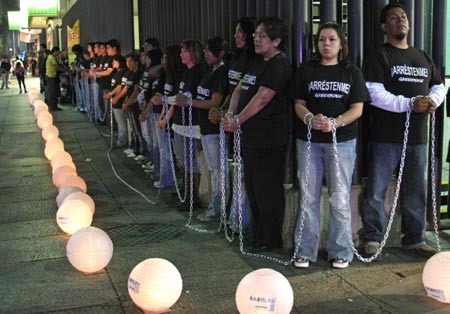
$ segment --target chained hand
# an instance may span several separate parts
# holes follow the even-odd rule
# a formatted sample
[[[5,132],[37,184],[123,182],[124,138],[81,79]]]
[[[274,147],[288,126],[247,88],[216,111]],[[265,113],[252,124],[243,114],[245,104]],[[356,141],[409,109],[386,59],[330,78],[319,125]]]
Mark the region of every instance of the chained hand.
[[[216,124],[220,122],[221,120],[221,113],[219,108],[213,107],[215,108],[211,108],[208,113],[208,118],[211,123]]]
[[[185,107],[189,105],[189,98],[183,94],[180,93],[175,96],[175,100],[174,104],[181,107]]]
[[[415,98],[413,103],[412,105],[412,109],[414,112],[423,113],[431,113],[435,111],[436,109],[436,105],[434,101],[428,96],[420,96]]]
[[[238,123],[231,113],[227,113],[222,119],[222,123],[225,131],[230,132],[234,132],[236,131],[238,127]]]

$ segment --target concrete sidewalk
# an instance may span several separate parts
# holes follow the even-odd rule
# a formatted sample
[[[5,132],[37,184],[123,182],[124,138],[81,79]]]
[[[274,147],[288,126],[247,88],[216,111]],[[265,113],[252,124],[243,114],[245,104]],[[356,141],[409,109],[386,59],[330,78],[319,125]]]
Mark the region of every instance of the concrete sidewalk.
[[[10,90],[0,90],[0,231],[0,314],[39,313],[91,313],[96,314],[143,313],[129,298],[127,287],[128,274],[140,262],[153,256],[170,260],[178,269],[183,279],[183,292],[170,312],[178,314],[238,313],[235,303],[235,291],[240,280],[251,271],[261,268],[272,268],[282,273],[289,281],[294,291],[294,306],[292,313],[376,314],[381,313],[450,313],[450,305],[439,303],[427,297],[422,284],[421,273],[425,260],[408,255],[397,248],[388,248],[383,255],[383,261],[367,265],[355,260],[346,270],[333,270],[322,254],[319,261],[305,271],[264,260],[240,255],[237,239],[230,245],[223,235],[207,235],[192,231],[185,226],[188,220],[187,213],[175,211],[176,202],[170,189],[162,191],[156,205],[151,204],[117,179],[108,160],[109,139],[100,135],[106,128],[93,125],[82,113],[75,111],[68,105],[62,105],[63,111],[53,113],[54,123],[58,128],[66,149],[72,156],[80,176],[87,182],[89,194],[97,204],[93,224],[107,232],[114,243],[114,255],[106,269],[93,275],[84,275],[71,266],[65,255],[68,238],[58,227],[55,219],[57,208],[55,201],[57,190],[52,183],[50,166],[44,155],[44,141],[38,128],[26,94],[19,95],[17,86],[13,82]],[[158,191],[153,186],[153,182],[134,160],[125,157],[121,150],[112,150],[111,159],[118,174],[131,185],[142,192],[152,201],[158,200]],[[202,211],[194,211],[192,225],[212,231],[218,228],[216,222],[200,223],[195,217]],[[281,249],[269,254],[285,260],[290,259],[291,250]],[[442,248],[450,250],[450,233],[444,231],[441,235]],[[27,78],[27,85],[38,87],[38,79]]]

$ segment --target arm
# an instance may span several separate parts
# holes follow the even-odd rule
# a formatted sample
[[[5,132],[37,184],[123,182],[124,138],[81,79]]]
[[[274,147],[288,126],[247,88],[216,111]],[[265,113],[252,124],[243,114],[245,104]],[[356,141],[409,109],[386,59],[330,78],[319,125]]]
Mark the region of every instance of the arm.
[[[223,97],[223,95],[217,92],[214,92],[210,100],[204,100],[192,99],[192,106],[197,108],[204,109],[208,109],[215,108],[219,107]]]
[[[227,112],[233,114],[237,112],[237,106],[241,91],[242,85],[240,81],[239,83],[234,90],[232,95],[231,96],[230,105]]]
[[[99,77],[108,76],[113,72],[113,68],[112,67],[110,68],[105,69],[107,70],[98,71],[96,72],[96,76]]]

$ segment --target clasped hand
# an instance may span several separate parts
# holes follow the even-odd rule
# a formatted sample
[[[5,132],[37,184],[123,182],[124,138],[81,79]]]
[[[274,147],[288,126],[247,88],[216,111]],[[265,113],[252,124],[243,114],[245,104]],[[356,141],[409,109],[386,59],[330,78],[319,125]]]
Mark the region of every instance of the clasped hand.
[[[435,111],[437,107],[436,103],[433,101],[431,97],[427,96],[418,96],[420,97],[416,97],[413,104],[412,109],[415,112],[419,112],[431,113],[435,112]]]

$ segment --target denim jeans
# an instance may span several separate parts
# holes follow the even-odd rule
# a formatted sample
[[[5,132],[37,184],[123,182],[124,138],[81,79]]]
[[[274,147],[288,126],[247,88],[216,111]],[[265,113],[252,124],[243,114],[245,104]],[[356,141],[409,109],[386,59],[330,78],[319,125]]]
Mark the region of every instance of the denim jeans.
[[[103,115],[100,111],[99,98],[100,98],[99,91],[100,93],[99,85],[95,80],[94,78],[91,83],[92,95],[92,105],[94,113],[94,122],[96,122],[101,117],[103,117]]]
[[[399,164],[401,158],[402,144],[392,143],[377,143],[371,142],[371,152],[367,184],[362,204],[361,211],[364,226],[366,242],[376,242],[380,243],[383,236],[383,230],[385,222],[385,198],[387,189],[395,169]],[[404,166],[400,198],[400,204],[402,219],[402,232],[404,236],[402,239],[402,245],[410,248],[420,246],[424,241],[426,197],[426,187],[425,170],[427,162],[426,148],[426,144],[419,144],[417,145],[408,145],[406,151],[405,166]]]
[[[170,187],[175,185],[174,176],[172,172],[171,157],[171,151],[169,145],[171,145],[170,133],[167,132],[158,128],[157,133],[159,145],[160,171],[160,183],[161,187]]]
[[[113,114],[117,123],[118,130],[118,134],[117,145],[119,146],[123,146],[128,144],[128,136],[127,123],[126,116],[125,112],[121,109],[117,108],[113,108]]]
[[[5,72],[6,73],[2,73],[2,83],[1,87],[2,89],[4,88],[8,89],[9,87],[8,88],[9,80],[9,73]]]
[[[160,115],[161,114],[151,111],[149,113],[149,118],[151,131],[152,143],[151,150],[153,158],[154,169],[155,173],[159,175],[160,173],[160,157],[159,146],[159,142],[157,134],[159,129],[157,127],[157,123],[159,120]]]
[[[174,133],[175,153],[177,161],[179,168],[185,171],[190,171],[190,167],[189,144],[189,137],[186,137],[177,133]],[[192,137],[192,161],[193,173],[201,173],[198,165],[197,156],[197,139]],[[184,164],[185,156],[185,150],[183,141],[185,142],[186,152],[187,169],[185,169],[185,162]]]
[[[211,217],[220,217],[221,211],[221,200],[222,196],[221,181],[221,169],[220,134],[210,134],[208,135],[201,135],[201,142],[206,162],[210,172],[211,184],[211,200],[205,213],[206,216]],[[224,143],[225,154],[224,167],[225,199],[227,199],[228,191],[228,173],[226,144]]]
[[[140,121],[141,125],[142,135],[145,141],[147,150],[146,159],[154,163],[154,156],[152,148],[153,146],[153,142],[152,144],[153,139],[151,127],[151,119],[150,112],[147,112],[147,119],[144,121]]]
[[[336,164],[332,143],[311,143],[311,151],[309,169],[309,182],[307,188],[305,184],[307,141],[297,140],[298,174],[300,185],[300,211],[296,227],[295,240],[296,246],[299,241],[298,237],[300,228],[300,214],[303,210],[305,215],[303,233],[300,248],[298,255],[305,257],[311,261],[317,261],[320,238],[320,202],[322,187],[322,182],[324,175],[328,187],[330,208],[327,243],[328,259],[344,258],[352,262],[353,256],[351,245],[352,238],[351,223],[350,192],[351,183],[356,155],[355,151],[356,139],[348,141],[337,143],[339,163]],[[303,202],[303,195],[307,195],[306,202]]]

